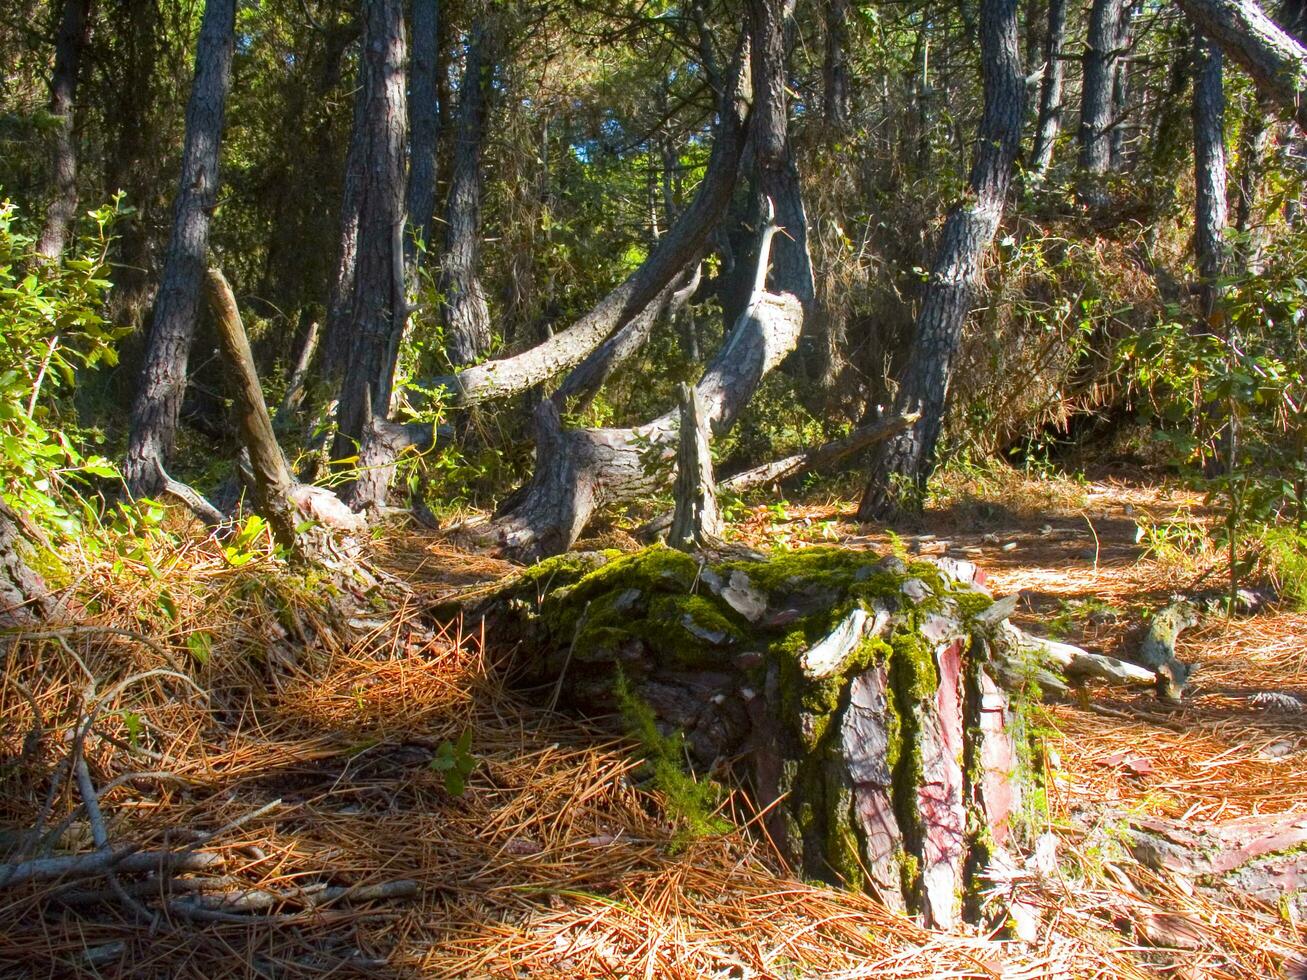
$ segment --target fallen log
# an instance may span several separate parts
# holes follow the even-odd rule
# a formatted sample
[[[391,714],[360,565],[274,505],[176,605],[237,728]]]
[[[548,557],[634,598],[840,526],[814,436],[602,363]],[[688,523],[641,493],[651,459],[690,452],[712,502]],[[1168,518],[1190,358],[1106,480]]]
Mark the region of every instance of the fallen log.
[[[911,562],[846,549],[812,548],[760,560],[698,556],[655,545],[632,555],[572,553],[541,562],[497,590],[437,608],[437,618],[481,620],[504,642],[520,641],[520,677],[580,711],[609,714],[632,698],[646,707],[662,733],[682,740],[683,756],[709,774],[731,765],[751,788],[772,840],[803,874],[873,893],[892,908],[914,911],[938,927],[954,924],[987,856],[1008,847],[1021,825],[1021,802],[1031,775],[1021,767],[1011,695],[1000,687],[989,669],[989,625],[971,626],[976,616],[994,601],[975,584],[976,569],[968,563]]]

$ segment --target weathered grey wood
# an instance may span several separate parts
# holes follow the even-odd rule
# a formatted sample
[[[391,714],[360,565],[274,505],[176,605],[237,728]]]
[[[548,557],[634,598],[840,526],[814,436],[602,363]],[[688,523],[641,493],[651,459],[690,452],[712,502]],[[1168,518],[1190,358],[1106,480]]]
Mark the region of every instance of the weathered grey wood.
[[[132,495],[147,495],[159,489],[158,463],[166,464],[172,453],[183,395],[186,387],[188,358],[196,326],[207,255],[210,220],[217,203],[220,151],[234,48],[235,0],[206,0],[195,57],[195,75],[187,110],[181,176],[167,253],[147,345],[141,381],[132,409],[129,442],[122,475]]]
[[[680,409],[679,440],[675,494],[676,502],[668,543],[682,550],[692,550],[712,546],[720,540],[724,527],[717,501],[713,472],[707,419],[698,390],[682,382],[679,391]]]
[[[746,101],[741,90],[741,79],[748,76],[739,62],[720,104],[715,138],[705,174],[693,198],[671,229],[662,236],[640,267],[574,324],[524,352],[464,369],[456,375],[427,379],[422,386],[431,390],[443,390],[449,405],[467,406],[520,393],[579,364],[611,334],[637,316],[679,273],[697,259],[725,210],[735,186],[745,135]]]
[[[221,348],[230,371],[237,404],[239,425],[253,474],[257,509],[268,522],[278,543],[289,551],[297,547],[297,515],[289,496],[294,481],[275,435],[247,337],[233,293],[221,271],[211,267],[207,272],[206,287],[213,311]]]
[[[275,423],[283,424],[288,417],[299,408],[303,400],[310,367],[317,349],[320,335],[319,322],[313,321],[309,324],[305,337],[294,366],[288,380],[286,389],[274,418]]]

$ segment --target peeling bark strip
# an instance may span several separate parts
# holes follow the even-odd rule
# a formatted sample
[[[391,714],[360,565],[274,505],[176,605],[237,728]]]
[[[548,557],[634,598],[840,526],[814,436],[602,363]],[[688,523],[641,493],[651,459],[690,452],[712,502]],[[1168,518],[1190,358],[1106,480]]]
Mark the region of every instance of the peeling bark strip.
[[[1246,70],[1260,91],[1278,107],[1283,116],[1296,122],[1300,128],[1307,130],[1307,50],[1295,38],[1275,24],[1253,0],[1177,0],[1178,4],[1193,23],[1222,49],[1227,56]]]
[[[680,387],[679,434],[680,442],[677,459],[676,505],[668,541],[673,546],[687,551],[717,543],[723,532],[723,523],[717,500],[710,448],[710,438],[703,406],[698,391],[683,383]]]
[[[157,492],[160,486],[159,465],[165,465],[172,453],[186,380],[188,358],[195,330],[205,265],[211,216],[217,202],[220,151],[234,48],[235,0],[206,0],[196,53],[194,81],[187,110],[181,176],[169,244],[148,341],[140,387],[133,406],[129,442],[123,473],[128,490],[136,496]]]
[[[916,325],[916,331],[897,399],[898,414],[920,409],[921,419],[909,430],[878,446],[858,515],[864,520],[882,519],[904,506],[915,507],[932,469],[934,452],[944,418],[953,361],[958,349],[965,320],[975,300],[980,281],[982,260],[1000,224],[1021,136],[1025,81],[1021,70],[1015,0],[984,0],[981,7],[981,39],[985,105],[970,178],[971,197],[957,205],[947,218]]]
[[[553,685],[567,703],[583,711],[604,712],[615,706],[614,680],[619,670],[628,690],[650,707],[663,732],[680,732],[695,768],[710,770],[729,760],[741,766],[774,841],[805,875],[873,893],[891,908],[922,914],[930,926],[953,925],[992,848],[1009,838],[1020,781],[1007,695],[988,677],[987,640],[994,626],[978,615],[992,600],[974,585],[975,568],[921,561],[912,563],[839,548],[813,548],[760,560],[720,561],[656,546],[614,559],[595,553],[569,554],[540,563],[494,593],[436,610],[438,618],[482,617],[502,639],[520,642],[525,683]]]
[[[422,386],[432,390],[445,389],[450,405],[466,406],[522,392],[578,364],[610,335],[640,313],[681,271],[697,261],[712,231],[725,212],[734,189],[745,137],[746,100],[741,90],[747,59],[739,58],[720,105],[713,147],[705,174],[689,206],[681,214],[671,229],[662,237],[642,265],[577,322],[543,342],[519,354],[467,368],[456,375],[426,380]]]
[[[53,192],[42,231],[36,246],[36,254],[50,259],[57,258],[63,251],[76,216],[78,197],[74,107],[81,55],[90,37],[92,0],[66,0],[56,42],[54,67],[51,78],[50,113],[57,121],[52,140],[52,160]]]

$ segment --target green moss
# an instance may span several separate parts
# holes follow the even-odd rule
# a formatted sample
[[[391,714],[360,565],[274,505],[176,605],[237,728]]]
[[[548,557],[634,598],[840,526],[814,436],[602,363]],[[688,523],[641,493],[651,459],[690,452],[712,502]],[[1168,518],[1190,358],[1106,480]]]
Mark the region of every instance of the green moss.
[[[720,566],[719,572],[726,579],[733,570],[743,571],[755,587],[773,595],[792,593],[798,591],[806,592],[835,591],[846,592],[855,580],[858,570],[876,562],[879,557],[871,553],[833,547],[811,547],[783,553],[774,553],[764,562],[731,562]]]
[[[854,824],[852,794],[844,784],[832,785],[829,778],[826,790],[827,809],[825,835],[827,864],[847,888],[864,891],[867,883],[862,858],[863,844],[862,835]]]
[[[993,600],[980,591],[962,589],[951,593],[951,599],[956,603],[959,614],[965,621],[969,621],[977,615],[982,612],[993,604]]]

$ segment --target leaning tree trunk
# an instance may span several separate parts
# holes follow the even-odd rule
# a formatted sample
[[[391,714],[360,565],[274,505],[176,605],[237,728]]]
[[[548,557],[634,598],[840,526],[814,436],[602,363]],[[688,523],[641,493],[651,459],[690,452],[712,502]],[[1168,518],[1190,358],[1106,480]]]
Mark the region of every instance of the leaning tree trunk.
[[[1248,72],[1260,92],[1278,108],[1282,115],[1296,122],[1301,129],[1307,130],[1307,51],[1299,41],[1272,21],[1253,0],[1176,0],[1193,23],[1208,37],[1218,44],[1226,56]]]
[[[0,629],[46,619],[55,613],[56,604],[40,575],[31,569],[19,552],[24,540],[18,529],[18,518],[0,498]]]
[[[651,716],[672,747],[660,761],[710,772],[729,764],[750,788],[771,839],[804,875],[870,892],[892,909],[920,913],[931,926],[946,928],[957,921],[984,868],[1001,859],[1017,833],[1027,754],[990,654],[1003,639],[1004,604],[992,604],[974,565],[964,562],[913,563],[840,548],[814,548],[759,561],[726,561],[655,547],[610,561],[593,553],[575,553],[540,563],[493,595],[436,610],[441,617],[480,616],[500,640],[516,640],[525,682],[555,689],[566,705],[584,712]]]
[[[911,428],[878,447],[871,466],[871,476],[858,513],[865,520],[884,518],[905,505],[916,506],[933,466],[934,452],[944,417],[951,371],[963,328],[980,283],[982,259],[1000,223],[1021,136],[1025,84],[1020,62],[1016,0],[984,0],[981,10],[981,34],[985,103],[970,181],[971,198],[955,207],[947,219],[916,325],[916,332],[897,398],[898,414],[919,410],[922,416]]]
[[[364,120],[361,149],[358,250],[348,320],[349,357],[339,400],[333,460],[358,458],[367,424],[372,417],[385,418],[389,413],[396,362],[406,314],[403,274],[403,205],[406,116],[405,93],[405,43],[402,0],[367,0],[362,49]],[[345,499],[371,486],[374,474],[363,471],[341,491]],[[375,490],[367,490],[368,502],[375,502]]]
[[[536,467],[530,482],[509,498],[490,530],[489,537],[507,553],[525,561],[567,551],[579,537],[596,509],[606,504],[638,498],[668,485],[672,474],[668,464],[675,454],[678,437],[677,413],[672,412],[635,429],[563,429],[556,405],[545,399],[536,409]],[[754,295],[696,387],[706,421],[716,436],[728,431],[765,374],[776,366],[796,345],[803,319],[803,307],[792,294],[773,295],[764,289],[770,241],[777,229],[773,224],[764,231]]]
[[[187,113],[181,177],[169,245],[146,351],[144,369],[132,412],[129,445],[122,473],[129,491],[135,495],[154,493],[160,486],[160,467],[167,462],[173,448],[181,403],[186,385],[187,362],[198,316],[211,216],[216,205],[220,150],[234,45],[235,0],[206,0],[197,48],[194,80]]]
[[[438,100],[438,71],[439,9],[438,0],[413,0],[411,15],[412,52],[410,67],[410,160],[406,204],[408,227],[405,244],[407,277],[411,283],[419,258],[418,241],[428,250],[432,244],[437,176],[437,153],[440,130],[440,108]]]
[[[1063,102],[1063,89],[1064,69],[1062,50],[1066,27],[1066,0],[1049,0],[1048,9],[1047,34],[1044,47],[1044,66],[1042,74],[1038,115],[1034,145],[1030,157],[1030,169],[1032,180],[1038,182],[1046,175],[1051,166],[1057,138],[1060,132]]]
[[[1130,15],[1133,0],[1094,0],[1091,8],[1086,45],[1082,60],[1083,81],[1079,135],[1079,164],[1086,180],[1081,195],[1090,204],[1099,205],[1105,203],[1101,187],[1101,178],[1111,170],[1113,162],[1112,146],[1114,94],[1128,36]]]
[[[485,126],[495,64],[494,25],[479,18],[467,49],[465,67],[459,93],[459,109],[448,200],[446,208],[446,233],[440,284],[442,299],[441,315],[447,358],[456,367],[479,361],[489,347],[492,334],[488,308],[478,274],[481,231],[482,160]]]
[[[658,240],[643,263],[574,324],[522,353],[470,367],[454,375],[427,379],[421,386],[429,390],[444,390],[447,405],[467,406],[493,399],[502,399],[524,391],[579,364],[617,330],[639,315],[677,275],[696,261],[731,200],[744,143],[746,101],[740,89],[746,66],[740,59],[733,67],[720,99],[713,145],[704,176],[690,204],[678,217],[672,228]]]
[[[1224,239],[1227,216],[1225,135],[1224,124],[1225,105],[1221,50],[1216,44],[1197,33],[1194,39],[1195,78],[1192,110],[1193,120],[1196,191],[1195,196],[1195,243],[1196,263],[1200,281],[1201,317],[1209,326],[1214,327],[1219,299],[1219,282],[1224,266]]]
[[[89,39],[91,23],[91,0],[66,0],[56,41],[55,60],[51,80],[50,114],[55,120],[52,144],[53,194],[36,248],[37,254],[50,259],[57,258],[63,251],[76,215],[78,197],[77,186],[77,156],[74,135],[74,106],[81,55]]]

